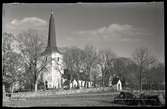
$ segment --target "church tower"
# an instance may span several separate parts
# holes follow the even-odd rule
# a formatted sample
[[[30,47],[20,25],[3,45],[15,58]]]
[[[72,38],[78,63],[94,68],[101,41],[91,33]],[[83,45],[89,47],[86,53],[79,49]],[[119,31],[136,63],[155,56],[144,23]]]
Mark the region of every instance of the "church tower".
[[[56,39],[55,24],[55,20],[54,15],[52,10],[49,21],[48,40],[47,46],[45,50],[42,54],[42,56],[44,56],[47,60],[46,70],[43,74],[43,79],[46,84],[47,82],[48,88],[61,88],[62,86],[62,74],[64,73],[63,62],[63,56],[58,49],[56,43]]]

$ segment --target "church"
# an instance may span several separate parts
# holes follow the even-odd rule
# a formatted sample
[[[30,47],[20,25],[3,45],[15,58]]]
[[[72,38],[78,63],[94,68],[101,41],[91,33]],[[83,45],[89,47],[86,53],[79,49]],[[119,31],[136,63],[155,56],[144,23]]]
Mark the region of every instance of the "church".
[[[44,84],[46,85],[47,83],[47,87],[50,88],[62,88],[63,82],[62,74],[64,74],[64,73],[63,56],[61,52],[59,51],[57,46],[56,43],[56,39],[55,24],[55,20],[54,15],[52,10],[49,21],[48,40],[47,46],[45,50],[41,55],[43,58],[47,59],[47,63],[45,68],[46,68],[42,76]]]

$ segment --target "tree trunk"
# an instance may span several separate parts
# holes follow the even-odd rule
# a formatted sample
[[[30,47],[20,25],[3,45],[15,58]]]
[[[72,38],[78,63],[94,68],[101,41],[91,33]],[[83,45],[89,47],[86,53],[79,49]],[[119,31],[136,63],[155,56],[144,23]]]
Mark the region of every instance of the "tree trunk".
[[[86,88],[89,88],[89,81],[87,81],[86,84]]]
[[[79,78],[79,75],[77,75],[77,86],[80,90]]]
[[[73,87],[74,85],[72,80],[72,82],[72,88],[75,88]]]
[[[11,93],[15,92],[14,91],[14,85],[12,83],[11,88]]]
[[[71,88],[70,84],[72,84],[72,75],[70,73],[70,77],[69,85],[70,90],[72,87]]]
[[[102,88],[104,84],[104,79],[103,74],[102,72]]]
[[[34,79],[35,85],[34,83],[35,87],[35,91],[37,91],[37,87],[38,81],[37,76],[37,72],[36,68],[37,64],[37,59],[35,57],[34,64]]]
[[[140,92],[142,91],[142,75],[141,77],[142,71],[142,66],[140,66],[139,75],[139,80]]]
[[[80,88],[79,79],[78,81],[77,79],[77,88],[81,89]]]
[[[91,80],[90,68],[89,66],[88,73],[89,78],[88,76],[89,79],[88,86],[89,89],[89,83]]]
[[[87,81],[85,81],[84,86],[86,89],[86,85]]]
[[[62,90],[64,86],[62,76],[61,77],[61,88]]]
[[[37,92],[38,88],[38,81],[36,79],[35,86],[35,92]]]
[[[95,88],[96,86],[97,81],[96,78],[96,74],[94,77],[94,81],[93,84]]]

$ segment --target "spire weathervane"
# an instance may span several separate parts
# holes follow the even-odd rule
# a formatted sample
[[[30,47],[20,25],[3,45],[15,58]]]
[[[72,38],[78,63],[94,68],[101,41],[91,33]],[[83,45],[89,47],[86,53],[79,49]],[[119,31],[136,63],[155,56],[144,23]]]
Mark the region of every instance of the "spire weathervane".
[[[53,9],[51,7],[51,14],[53,14]]]

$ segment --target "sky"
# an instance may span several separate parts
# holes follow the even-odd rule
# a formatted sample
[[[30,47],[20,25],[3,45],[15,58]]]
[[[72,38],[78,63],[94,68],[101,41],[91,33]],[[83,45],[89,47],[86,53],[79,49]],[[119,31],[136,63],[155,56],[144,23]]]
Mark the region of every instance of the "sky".
[[[136,3],[95,3],[92,4],[88,3],[79,3],[73,4],[71,3],[65,4],[33,3],[35,4],[25,3],[15,3],[3,4],[3,16],[2,31],[12,33],[16,35],[20,33],[29,29],[35,29],[47,39],[48,35],[48,23],[51,12],[51,8],[53,10],[55,17],[57,47],[68,47],[75,46],[83,49],[87,45],[92,45],[98,49],[109,49],[113,51],[117,56],[124,57],[132,57],[132,54],[136,48],[145,47],[150,49],[152,55],[159,59],[162,62],[164,62],[164,2],[154,2]]]

